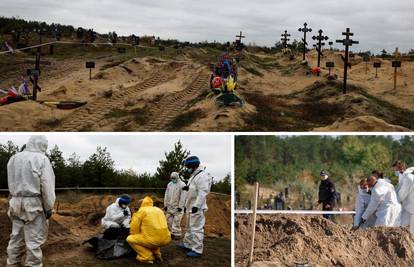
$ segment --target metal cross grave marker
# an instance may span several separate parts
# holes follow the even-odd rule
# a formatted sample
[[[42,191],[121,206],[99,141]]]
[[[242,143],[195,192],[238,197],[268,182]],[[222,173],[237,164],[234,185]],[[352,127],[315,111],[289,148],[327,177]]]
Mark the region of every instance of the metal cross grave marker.
[[[340,40],[336,40],[337,43],[342,43],[345,47],[345,56],[343,57],[344,65],[344,78],[343,89],[343,93],[346,94],[347,86],[347,78],[348,68],[350,68],[349,59],[349,47],[353,45],[354,44],[359,44],[359,41],[355,41],[349,38],[354,35],[354,34],[350,32],[350,28],[347,28],[346,31],[341,34],[345,36],[345,39]]]
[[[307,59],[306,58],[307,46],[308,44],[306,40],[307,32],[312,32],[312,29],[307,27],[308,24],[305,21],[303,28],[299,28],[298,30],[299,32],[303,32],[304,33],[304,37],[302,38],[303,46],[303,60]]]
[[[292,35],[288,34],[287,30],[285,30],[284,34],[280,35],[284,38],[281,38],[282,43],[284,48],[287,48],[288,42],[289,41],[291,40],[287,37],[289,37]]]
[[[320,61],[322,55],[323,57],[322,50],[322,46],[323,46],[326,44],[322,41],[328,40],[328,38],[327,36],[323,36],[323,30],[321,29],[318,31],[319,35],[315,36],[312,37],[313,40],[317,40],[318,41],[315,47],[318,53],[318,58],[317,67],[320,67]],[[317,75],[320,76],[320,72],[318,72]]]
[[[243,35],[241,30],[239,35],[235,35],[237,36],[235,37],[239,39],[236,39],[236,50],[240,51],[241,49],[242,51],[243,46],[242,42],[242,38],[247,38],[244,36]]]

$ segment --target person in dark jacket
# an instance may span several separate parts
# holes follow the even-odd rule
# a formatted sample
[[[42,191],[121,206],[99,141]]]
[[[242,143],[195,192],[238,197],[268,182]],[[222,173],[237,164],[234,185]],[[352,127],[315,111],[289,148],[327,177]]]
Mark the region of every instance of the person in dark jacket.
[[[322,210],[325,211],[332,211],[334,207],[335,203],[335,192],[336,192],[334,183],[332,181],[329,177],[329,175],[327,171],[321,170],[320,175],[321,181],[319,186],[318,201],[318,205],[322,204]],[[324,214],[323,217],[327,219],[333,219],[333,215],[331,214]]]

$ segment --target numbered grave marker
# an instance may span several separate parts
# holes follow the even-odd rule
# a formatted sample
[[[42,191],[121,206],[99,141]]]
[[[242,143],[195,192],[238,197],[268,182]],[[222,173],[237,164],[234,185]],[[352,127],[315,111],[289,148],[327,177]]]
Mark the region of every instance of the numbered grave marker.
[[[89,80],[91,80],[92,73],[92,69],[95,68],[95,62],[91,61],[87,61],[85,65],[88,70],[89,68]]]
[[[375,78],[378,78],[378,69],[381,68],[381,63],[379,62],[375,62],[374,61],[373,66],[376,70],[376,74]]]
[[[398,89],[397,88],[397,74],[398,68],[401,68],[401,61],[397,60],[393,60],[395,61],[392,61],[392,66],[394,69],[394,90]]]
[[[344,76],[343,89],[343,93],[346,94],[347,88],[347,78],[348,68],[352,67],[351,66],[349,63],[349,47],[353,45],[354,44],[359,44],[359,41],[355,41],[349,38],[354,35],[351,31],[350,33],[350,28],[347,28],[345,33],[344,31],[343,33],[341,34],[345,36],[345,39],[340,40],[336,40],[337,43],[342,43],[345,47],[345,56],[343,57],[342,58],[344,62]]]
[[[329,70],[329,75],[328,73],[329,77],[331,75],[331,71],[335,66],[334,62],[326,62],[326,66]]]

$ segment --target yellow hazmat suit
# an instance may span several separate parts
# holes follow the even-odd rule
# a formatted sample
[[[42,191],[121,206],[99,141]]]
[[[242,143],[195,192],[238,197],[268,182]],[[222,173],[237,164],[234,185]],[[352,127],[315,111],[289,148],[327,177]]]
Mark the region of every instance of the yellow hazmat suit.
[[[160,209],[153,206],[153,200],[149,197],[145,197],[138,212],[134,213],[130,225],[130,234],[127,239],[127,241],[132,248],[137,252],[137,260],[143,262],[153,262],[155,258],[161,259],[161,254],[160,247],[169,244],[171,241],[171,237],[164,212]]]

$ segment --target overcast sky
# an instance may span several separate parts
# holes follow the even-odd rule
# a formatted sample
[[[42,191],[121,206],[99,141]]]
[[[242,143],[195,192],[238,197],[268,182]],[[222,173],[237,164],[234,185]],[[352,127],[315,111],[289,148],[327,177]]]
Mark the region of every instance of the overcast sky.
[[[191,151],[191,155],[195,155],[199,157],[202,163],[213,176],[217,180],[224,178],[225,175],[231,172],[231,136],[172,135],[153,135],[147,136],[116,135],[56,134],[48,134],[47,137],[49,141],[49,149],[56,145],[62,150],[66,159],[75,151],[83,161],[96,151],[97,146],[107,147],[118,169],[132,169],[140,173],[147,172],[154,173],[160,160],[164,159],[164,152],[172,150],[176,142],[180,139],[186,149]],[[3,144],[9,140],[18,145],[21,146],[27,142],[29,135],[5,135],[0,135],[0,143]]]
[[[341,34],[348,26],[355,34],[354,38],[361,43],[353,47],[354,51],[371,49],[377,52],[383,48],[393,51],[397,45],[403,52],[414,47],[414,0],[348,0],[344,1],[336,0],[262,0],[258,1],[242,0],[211,0],[207,1],[193,0],[76,0],[65,1],[45,0],[0,0],[0,15],[9,16],[18,16],[22,18],[93,28],[97,31],[103,33],[114,30],[122,35],[136,34],[141,35],[145,34],[190,41],[216,40],[221,41],[233,41],[236,34],[241,30],[246,34],[246,42],[254,42],[261,45],[272,45],[280,38],[280,34],[285,30],[291,32],[293,38],[301,38],[298,28],[306,21],[313,30],[312,34],[322,28],[332,41],[341,38]]]

